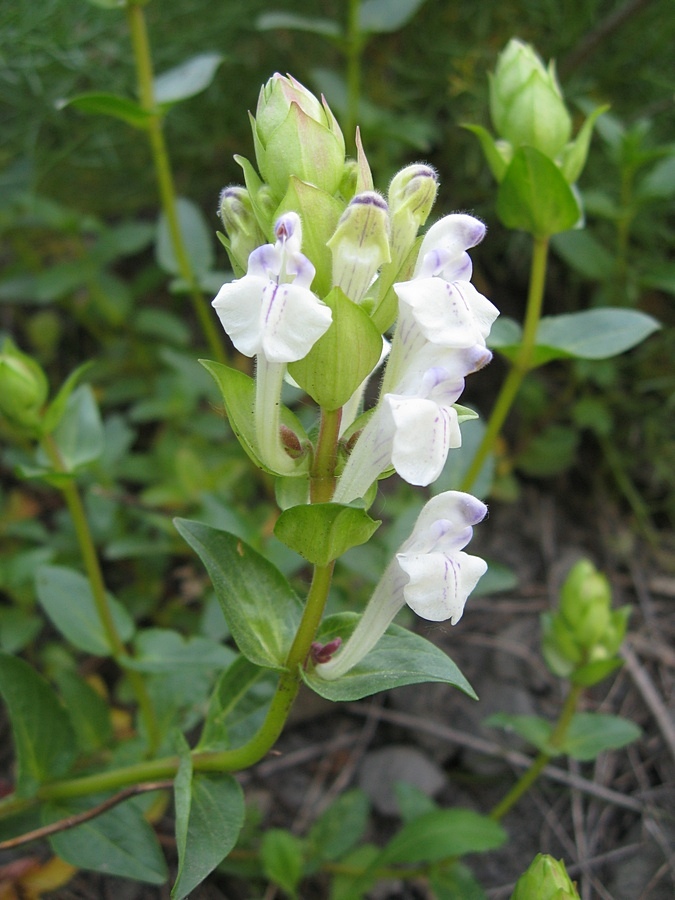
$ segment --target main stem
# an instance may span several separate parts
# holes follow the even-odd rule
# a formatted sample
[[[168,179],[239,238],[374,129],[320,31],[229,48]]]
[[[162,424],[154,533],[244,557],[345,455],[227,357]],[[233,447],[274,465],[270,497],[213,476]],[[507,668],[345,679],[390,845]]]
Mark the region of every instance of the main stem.
[[[67,480],[60,486],[74,526],[83,562],[100,622],[113,655],[122,663],[125,658],[129,658],[129,653],[118,632],[108,600],[106,589],[97,553],[84,507],[77,487],[73,481]],[[136,698],[147,733],[149,756],[154,753],[159,743],[160,735],[154,711],[142,674],[131,669],[126,669],[126,675]],[[58,448],[52,436],[48,435],[43,440],[42,444],[55,469],[60,472],[66,471]]]
[[[534,783],[555,754],[542,752],[537,755],[532,764],[500,802],[493,809],[489,815],[491,819],[498,821],[515,805]],[[549,744],[554,748],[562,745],[577,707],[583,688],[577,685],[572,685],[565,700],[561,714],[549,740]]]
[[[222,341],[197,280],[186,248],[178,216],[175,187],[162,125],[162,115],[155,102],[152,59],[144,12],[140,4],[133,2],[127,5],[127,14],[136,67],[137,87],[140,105],[149,113],[147,128],[162,209],[166,220],[171,242],[181,277],[188,286],[191,302],[210,351],[216,360],[223,363],[227,361]]]
[[[459,489],[469,491],[476,480],[488,455],[492,452],[508,414],[524,379],[531,368],[537,333],[542,311],[549,243],[549,237],[534,237],[531,269],[526,312],[522,338],[518,353],[502,386],[490,416],[483,438],[463,479]]]

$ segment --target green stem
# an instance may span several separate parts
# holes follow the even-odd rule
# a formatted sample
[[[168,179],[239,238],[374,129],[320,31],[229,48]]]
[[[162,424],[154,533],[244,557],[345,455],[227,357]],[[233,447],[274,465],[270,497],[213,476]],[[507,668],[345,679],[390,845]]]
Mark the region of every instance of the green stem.
[[[358,114],[361,85],[361,53],[363,45],[363,38],[360,31],[360,0],[349,0],[347,16],[346,39],[346,69],[347,91],[347,106],[345,120],[345,131],[348,153],[353,152],[355,137],[355,130],[358,123]]]
[[[162,114],[155,102],[152,59],[144,11],[140,4],[133,2],[127,5],[127,15],[136,67],[137,87],[140,105],[149,113],[147,128],[162,209],[166,220],[171,242],[181,277],[188,286],[188,292],[196,315],[210,351],[216,360],[223,363],[227,361],[222,340],[196,278],[185,244],[178,215],[175,186],[162,126]]]
[[[549,241],[549,237],[533,238],[533,251],[526,313],[521,343],[516,357],[499,393],[488,422],[484,435],[473,459],[462,481],[460,489],[468,492],[476,480],[486,459],[493,450],[505,421],[525,377],[532,367],[532,360],[536,343],[537,332],[542,312]]]
[[[555,754],[542,752],[537,755],[532,764],[500,802],[493,809],[489,815],[492,820],[499,821],[512,808],[534,783]],[[583,688],[577,685],[572,685],[566,698],[559,718],[549,740],[549,744],[553,747],[558,747],[562,745],[577,707]]]
[[[328,502],[332,499],[336,486],[335,470],[337,458],[337,448],[342,412],[341,408],[334,411],[329,411],[322,408],[320,428],[311,472],[310,487],[311,503]]]
[[[81,554],[97,613],[113,655],[122,664],[130,655],[118,632],[108,600],[106,589],[96,549],[80,494],[74,481],[67,479],[60,486],[74,526]],[[149,755],[155,752],[160,740],[158,725],[142,674],[127,668],[126,674],[137,701],[147,734]],[[56,442],[50,434],[43,438],[42,445],[57,472],[67,472]]]

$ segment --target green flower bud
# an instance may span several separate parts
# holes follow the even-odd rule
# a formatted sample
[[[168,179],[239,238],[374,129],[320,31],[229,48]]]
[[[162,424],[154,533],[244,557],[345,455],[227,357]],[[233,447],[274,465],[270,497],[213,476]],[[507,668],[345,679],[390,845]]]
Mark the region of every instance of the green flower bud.
[[[420,227],[426,222],[435,201],[438,190],[438,177],[436,171],[430,166],[418,163],[406,167],[398,172],[393,178],[389,188],[388,197],[391,225],[391,244],[392,260],[400,265],[411,249]]]
[[[355,195],[340,219],[337,228],[327,244],[333,254],[333,285],[341,288],[348,298],[358,304],[363,300],[380,266],[390,261],[388,207],[384,199],[374,190]]]
[[[228,253],[236,275],[241,276],[247,269],[248,257],[252,251],[266,242],[265,236],[257,222],[249,193],[244,187],[232,186],[224,189],[220,197],[220,214],[228,240]]]
[[[581,560],[572,568],[562,587],[560,597],[560,614],[576,635],[576,639],[579,646],[588,648],[601,641],[604,633],[610,622],[611,590],[607,578],[594,567],[588,560]]]
[[[512,39],[499,57],[495,71],[490,77],[490,106],[493,123],[500,137],[506,140],[515,148],[525,145],[533,147],[552,159],[558,157],[570,138],[572,125],[556,76],[553,60],[547,69],[533,48],[517,39]]]
[[[255,119],[251,117],[256,157],[260,173],[278,199],[283,197],[287,190],[290,177],[294,176],[332,194],[336,192],[342,179],[345,162],[345,144],[341,130],[331,110],[323,98],[321,102],[294,78],[276,73],[260,90]]]
[[[519,879],[511,896],[510,900],[579,900],[579,895],[574,884],[569,877],[563,861],[557,861],[549,855],[538,854],[524,874]]]
[[[29,356],[18,349],[10,338],[6,338],[0,353],[0,413],[15,427],[32,435],[39,434],[42,409],[47,399],[49,388],[47,378],[41,367]]]

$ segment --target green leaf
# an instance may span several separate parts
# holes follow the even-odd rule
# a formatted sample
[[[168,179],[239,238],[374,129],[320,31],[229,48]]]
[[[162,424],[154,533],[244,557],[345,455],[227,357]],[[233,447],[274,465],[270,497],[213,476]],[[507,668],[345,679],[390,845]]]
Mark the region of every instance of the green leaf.
[[[586,359],[606,359],[620,354],[640,343],[661,327],[657,320],[643,312],[636,310],[607,307],[551,317],[542,317],[537,334],[537,346],[556,349],[562,355]]]
[[[132,799],[76,827],[56,834],[49,839],[52,849],[57,856],[76,867],[153,884],[163,884],[168,876],[165,859],[154,831],[145,819],[136,800]],[[73,804],[47,803],[44,813],[45,823],[50,823],[82,811],[82,806]]]
[[[299,361],[289,364],[288,371],[298,384],[322,407],[328,410],[337,410],[346,403],[377,365],[382,352],[382,339],[380,333],[364,310],[347,298],[340,288],[335,287],[325,298],[325,302],[332,310],[333,318],[329,329],[313,346],[307,355]]]
[[[337,22],[328,19],[311,17],[282,12],[262,13],[255,21],[255,26],[259,31],[278,29],[285,29],[298,30],[321,35],[330,38],[338,38],[343,34]]]
[[[429,884],[433,892],[434,900],[482,900],[487,900],[487,895],[469,868],[461,863],[455,863],[451,867],[441,866],[432,869],[429,874]]]
[[[440,682],[453,685],[475,699],[476,694],[455,663],[440,649],[424,638],[396,625],[391,625],[375,647],[350,671],[335,681],[328,681],[320,677],[313,671],[302,672],[305,681],[315,692],[327,699],[335,701],[353,701],[385,690],[404,685],[429,682]],[[356,613],[342,613],[325,618],[319,631],[318,639],[323,643],[338,637],[346,641],[360,618]]]
[[[297,896],[295,889],[303,876],[303,842],[286,830],[278,829],[270,829],[263,834],[260,850],[261,859],[266,877],[278,885],[286,892],[293,897]]]
[[[613,749],[618,749],[638,739],[641,735],[641,729],[633,722],[618,716],[595,713],[577,713],[573,717],[560,750],[573,758],[580,761],[594,760],[602,751]]]
[[[608,279],[614,271],[615,265],[614,258],[596,238],[587,230],[572,230],[555,235],[552,239],[551,246],[567,265],[587,278],[600,281]]]
[[[507,832],[496,822],[471,810],[457,808],[433,810],[406,824],[387,845],[378,861],[379,865],[397,863],[413,864],[437,862],[450,857],[463,856],[469,853],[484,852],[501,847],[507,839]]]
[[[171,893],[172,900],[182,900],[205,879],[231,850],[235,844],[244,821],[244,802],[242,789],[234,778],[227,774],[193,774],[189,753],[181,761],[175,781],[176,839],[179,859],[178,874]]]
[[[59,102],[58,108],[72,107],[88,114],[98,114],[107,115],[121,120],[134,127],[142,129],[147,128],[153,113],[142,108],[137,102],[123,96],[105,92],[87,92]]]
[[[281,573],[267,560],[236,536],[201,523],[182,519],[175,519],[174,524],[181,535],[200,557],[208,572],[234,640],[243,654],[256,665],[269,668],[283,668],[301,617],[301,605],[295,593]]]
[[[577,181],[582,172],[585,165],[594,126],[598,117],[609,109],[609,105],[603,105],[598,107],[587,117],[575,139],[567,144],[563,151],[561,163],[561,170],[568,183],[572,184]]]
[[[83,679],[73,671],[61,670],[56,677],[60,693],[66,705],[67,711],[74,728],[80,750],[87,753],[93,752],[109,745],[113,739],[113,730],[110,709],[106,700]]]
[[[554,162],[538,150],[524,146],[516,151],[499,187],[497,202],[497,212],[506,228],[525,230],[538,238],[546,238],[558,232],[573,228],[581,218],[582,211],[573,191]]]
[[[25,797],[33,795],[41,783],[65,775],[70,769],[77,755],[76,738],[67,713],[47,681],[28,664],[19,658],[0,652],[0,692],[6,704],[13,734],[17,764],[17,795]]]
[[[568,469],[575,461],[580,440],[579,430],[566,426],[553,424],[534,436],[524,450],[517,456],[516,463],[519,470],[529,475],[537,477],[550,477]]]
[[[470,124],[463,124],[462,127],[476,135],[480,142],[482,151],[495,180],[500,183],[503,179],[509,164],[508,154],[500,146],[490,132],[482,126]]]
[[[166,107],[198,94],[207,88],[212,82],[218,68],[225,58],[220,53],[205,53],[198,55],[167,71],[156,77],[154,84],[155,101],[159,104]]]
[[[238,657],[220,677],[214,689],[198,746],[199,751],[228,749],[243,745],[257,730],[263,720],[275,691],[278,678],[276,674],[267,669],[254,665],[242,655]]]
[[[312,564],[323,566],[345,553],[348,549],[367,542],[381,524],[381,520],[373,520],[364,510],[332,503],[293,506],[281,513],[275,525],[274,533],[277,538]]]
[[[104,657],[114,655],[115,649],[109,642],[98,613],[89,582],[82,574],[65,567],[46,565],[39,568],[36,575],[36,586],[39,602],[55,627],[74,647],[96,656]],[[122,641],[127,641],[132,637],[135,627],[133,620],[123,606],[111,596],[106,596],[114,624]]]
[[[211,270],[216,262],[212,238],[212,231],[200,209],[191,201],[180,196],[177,200],[177,210],[179,225],[185,248],[195,275],[199,277]],[[166,216],[162,213],[159,217],[156,240],[156,256],[158,264],[163,270],[174,276],[183,275],[175,250]]]
[[[430,811],[437,809],[438,807],[434,800],[417,787],[405,781],[396,781],[394,784],[394,792],[399,811],[400,816],[404,823],[407,823]]]
[[[226,408],[230,425],[241,445],[255,465],[267,472],[273,472],[261,462],[255,429],[254,410],[256,388],[255,381],[244,373],[217,362],[208,360],[198,360],[201,364],[212,376],[218,385]],[[297,417],[286,407],[282,406],[280,412],[281,423],[297,436],[301,445],[308,441],[305,431]],[[299,472],[307,468],[307,464],[299,460],[298,467]]]
[[[89,385],[80,385],[66,398],[65,407],[58,423],[52,433],[53,438],[57,446],[66,473],[74,473],[98,459],[104,450],[104,435],[102,422],[93,391]],[[50,464],[42,450],[38,455],[39,463]]]
[[[532,363],[533,368],[544,364],[554,359],[574,358],[591,359],[604,359],[613,357],[637,345],[662,326],[654,318],[640,311],[621,308],[605,307],[551,317],[542,317],[538,329]],[[522,329],[512,320],[496,321],[488,345],[510,359],[514,361],[519,351]]]
[[[359,9],[359,27],[362,32],[373,33],[390,33],[398,30],[408,23],[426,0],[363,0]]]
[[[307,837],[307,848],[311,859],[319,861],[334,861],[343,856],[360,842],[367,828],[370,806],[368,796],[361,789],[352,789],[339,796],[323,813],[312,826]]]
[[[93,361],[88,361],[79,366],[67,377],[66,381],[62,384],[54,398],[49,405],[44,415],[43,422],[43,428],[44,434],[48,435],[56,428],[64,413],[68,399],[76,387],[79,380],[93,365]]]
[[[613,659],[597,660],[574,670],[569,676],[573,683],[587,687],[591,686],[598,683],[603,680],[623,665],[623,660],[620,658],[611,658]]]
[[[549,746],[549,741],[553,728],[550,722],[540,717],[533,715],[525,715],[502,713],[496,713],[485,719],[484,724],[493,727],[499,728],[516,734],[535,747],[540,751],[552,755],[558,755],[563,751]]]
[[[234,658],[234,651],[223,645],[204,637],[197,636],[185,637],[177,632],[169,629],[152,628],[139,631],[134,642],[136,652],[132,658],[120,660],[125,667],[148,673],[172,672],[185,668],[223,669],[230,665]]]

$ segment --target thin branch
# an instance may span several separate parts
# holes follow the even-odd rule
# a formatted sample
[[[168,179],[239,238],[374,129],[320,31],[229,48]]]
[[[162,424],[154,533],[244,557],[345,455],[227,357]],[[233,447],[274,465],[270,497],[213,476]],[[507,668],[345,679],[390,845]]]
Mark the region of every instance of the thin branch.
[[[595,28],[588,32],[576,48],[561,61],[558,67],[560,74],[565,75],[573,71],[590,57],[598,46],[627,21],[644,8],[648,6],[651,0],[628,0],[624,5],[617,8],[597,24]]]
[[[156,790],[170,789],[174,786],[172,781],[161,781],[130,786],[94,807],[81,813],[70,816],[17,837],[0,842],[0,850],[10,849],[68,830],[93,819],[133,796]]]

